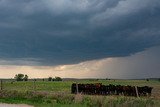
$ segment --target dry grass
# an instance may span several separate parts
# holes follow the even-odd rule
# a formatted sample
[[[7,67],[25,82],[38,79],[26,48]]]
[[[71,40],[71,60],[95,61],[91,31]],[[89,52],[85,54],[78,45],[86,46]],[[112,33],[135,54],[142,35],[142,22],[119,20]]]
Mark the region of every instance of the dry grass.
[[[79,93],[80,94],[76,94],[74,98],[75,102],[75,103],[79,103],[83,101],[84,96],[83,95]]]

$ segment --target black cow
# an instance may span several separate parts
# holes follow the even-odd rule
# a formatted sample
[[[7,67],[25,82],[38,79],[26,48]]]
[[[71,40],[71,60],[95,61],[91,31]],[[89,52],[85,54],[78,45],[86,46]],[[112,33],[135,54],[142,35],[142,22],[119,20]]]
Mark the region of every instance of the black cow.
[[[132,96],[136,96],[136,88],[135,86],[131,86],[127,85],[128,86],[116,85],[111,84],[107,85],[102,85],[102,83],[88,84],[79,84],[73,83],[71,87],[71,92],[72,94],[76,94],[78,90],[78,93],[93,95],[119,95]],[[142,87],[137,87],[138,95],[141,96],[151,96],[151,92],[153,88],[153,87],[144,86]]]

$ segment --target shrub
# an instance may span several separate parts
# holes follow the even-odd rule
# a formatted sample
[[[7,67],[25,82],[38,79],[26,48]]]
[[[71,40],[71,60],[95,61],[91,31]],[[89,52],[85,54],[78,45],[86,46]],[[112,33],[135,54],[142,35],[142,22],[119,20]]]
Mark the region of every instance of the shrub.
[[[48,81],[52,81],[52,77],[50,77],[49,76]]]
[[[60,77],[55,77],[55,81],[62,81],[62,78]]]

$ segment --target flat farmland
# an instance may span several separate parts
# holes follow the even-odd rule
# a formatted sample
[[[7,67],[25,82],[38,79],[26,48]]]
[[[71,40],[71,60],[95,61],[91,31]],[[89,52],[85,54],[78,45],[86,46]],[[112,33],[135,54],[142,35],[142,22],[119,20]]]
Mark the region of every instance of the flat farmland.
[[[27,81],[18,82],[11,80],[3,80],[2,85],[1,96],[1,102],[14,103],[25,103],[33,105],[37,107],[45,106],[54,107],[64,106],[68,106],[93,107],[98,107],[96,106],[104,107],[108,106],[109,107],[124,106],[128,107],[132,106],[135,107],[139,106],[146,107],[159,107],[160,105],[160,82],[157,80],[152,80],[148,81],[144,80],[98,80],[94,79],[96,80],[76,80],[56,81],[44,81],[40,80],[34,81],[31,80]],[[79,94],[77,95],[71,94],[71,87],[72,83],[85,83],[83,84],[90,83],[101,83],[104,85],[114,84],[115,85],[121,85],[142,86],[148,86],[153,87],[152,94],[150,97],[140,97],[140,98],[124,96],[114,95],[108,95],[104,96],[100,95],[84,95]]]

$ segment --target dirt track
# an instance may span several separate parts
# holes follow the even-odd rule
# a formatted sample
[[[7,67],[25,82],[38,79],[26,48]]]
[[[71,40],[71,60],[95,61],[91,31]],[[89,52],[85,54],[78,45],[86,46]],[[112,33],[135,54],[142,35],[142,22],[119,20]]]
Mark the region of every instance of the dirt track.
[[[29,105],[23,104],[2,104],[4,103],[0,104],[0,107],[34,107]]]

